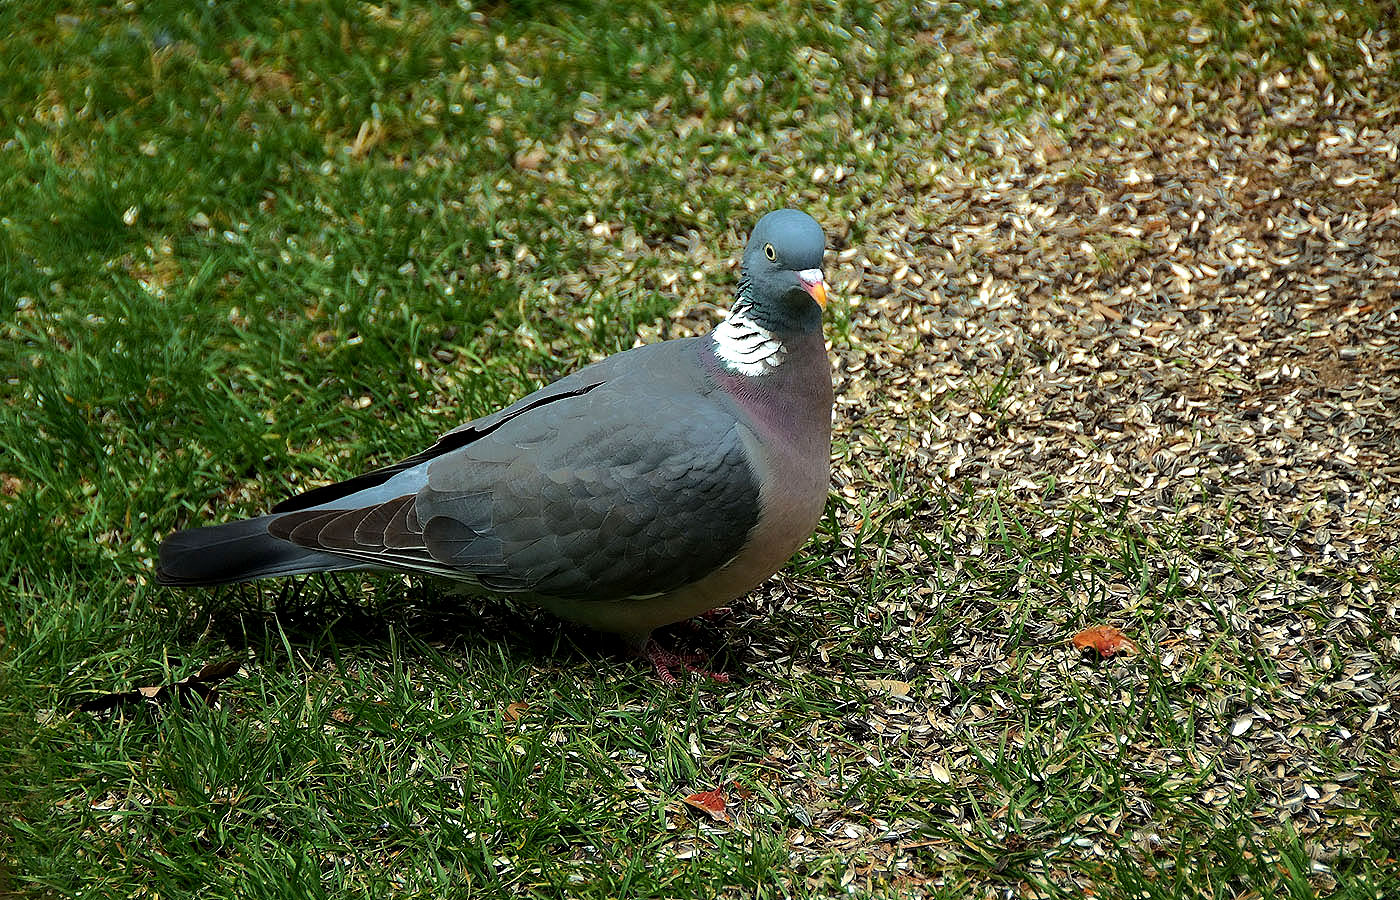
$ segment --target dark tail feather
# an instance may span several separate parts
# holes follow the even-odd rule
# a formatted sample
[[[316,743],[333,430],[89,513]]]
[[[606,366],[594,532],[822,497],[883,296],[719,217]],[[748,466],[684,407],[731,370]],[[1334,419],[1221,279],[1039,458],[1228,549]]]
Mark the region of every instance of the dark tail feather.
[[[177,532],[166,539],[159,548],[157,581],[162,584],[180,586],[213,586],[279,576],[368,568],[365,564],[343,557],[302,548],[268,534],[268,523],[275,516],[264,516],[221,525]]]

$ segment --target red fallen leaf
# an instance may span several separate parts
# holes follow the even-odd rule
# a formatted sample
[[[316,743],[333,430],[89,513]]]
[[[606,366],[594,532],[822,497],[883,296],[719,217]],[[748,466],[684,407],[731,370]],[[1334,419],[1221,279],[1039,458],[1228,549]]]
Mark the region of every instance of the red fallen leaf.
[[[1093,649],[1102,657],[1110,657],[1120,653],[1136,654],[1139,650],[1136,644],[1118,629],[1112,626],[1098,625],[1079,631],[1072,639],[1074,647],[1080,650]]]
[[[696,793],[684,798],[684,803],[708,814],[716,821],[728,823],[729,819],[726,809],[726,799],[721,789]]]
[[[530,704],[517,701],[509,704],[506,708],[503,715],[506,720],[512,722],[516,721],[526,712],[531,709]]]

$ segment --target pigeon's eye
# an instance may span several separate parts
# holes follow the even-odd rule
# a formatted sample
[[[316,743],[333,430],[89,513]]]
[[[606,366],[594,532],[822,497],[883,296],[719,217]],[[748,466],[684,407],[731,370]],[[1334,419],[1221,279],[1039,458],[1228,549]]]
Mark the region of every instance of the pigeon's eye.
[[[774,246],[770,243],[764,245],[764,253],[768,260],[775,261],[777,255]]]

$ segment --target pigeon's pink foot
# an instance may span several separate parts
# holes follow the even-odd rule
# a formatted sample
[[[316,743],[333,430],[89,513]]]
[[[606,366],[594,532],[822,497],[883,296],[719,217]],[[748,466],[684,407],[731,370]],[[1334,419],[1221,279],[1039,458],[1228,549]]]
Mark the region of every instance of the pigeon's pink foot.
[[[726,673],[713,672],[700,668],[695,664],[705,659],[704,654],[680,654],[664,649],[653,639],[649,639],[638,653],[652,663],[660,680],[668,686],[677,684],[677,680],[670,669],[677,667],[700,677],[707,678],[719,683],[727,683],[731,680]]]

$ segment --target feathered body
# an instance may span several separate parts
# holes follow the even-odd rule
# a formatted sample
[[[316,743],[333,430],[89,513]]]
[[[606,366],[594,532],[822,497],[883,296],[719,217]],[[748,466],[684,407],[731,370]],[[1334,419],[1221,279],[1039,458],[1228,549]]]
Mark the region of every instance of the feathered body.
[[[756,587],[791,557],[820,521],[829,483],[831,376],[821,332],[821,230],[806,214],[786,209],[763,218],[749,241],[737,300],[727,320],[708,335],[637,347],[590,365],[496,412],[449,431],[430,448],[397,464],[298,495],[256,518],[173,534],[160,548],[158,579],[170,585],[210,585],[313,572],[353,570],[421,572],[528,599],[570,619],[644,643],[652,629],[722,605]]]

